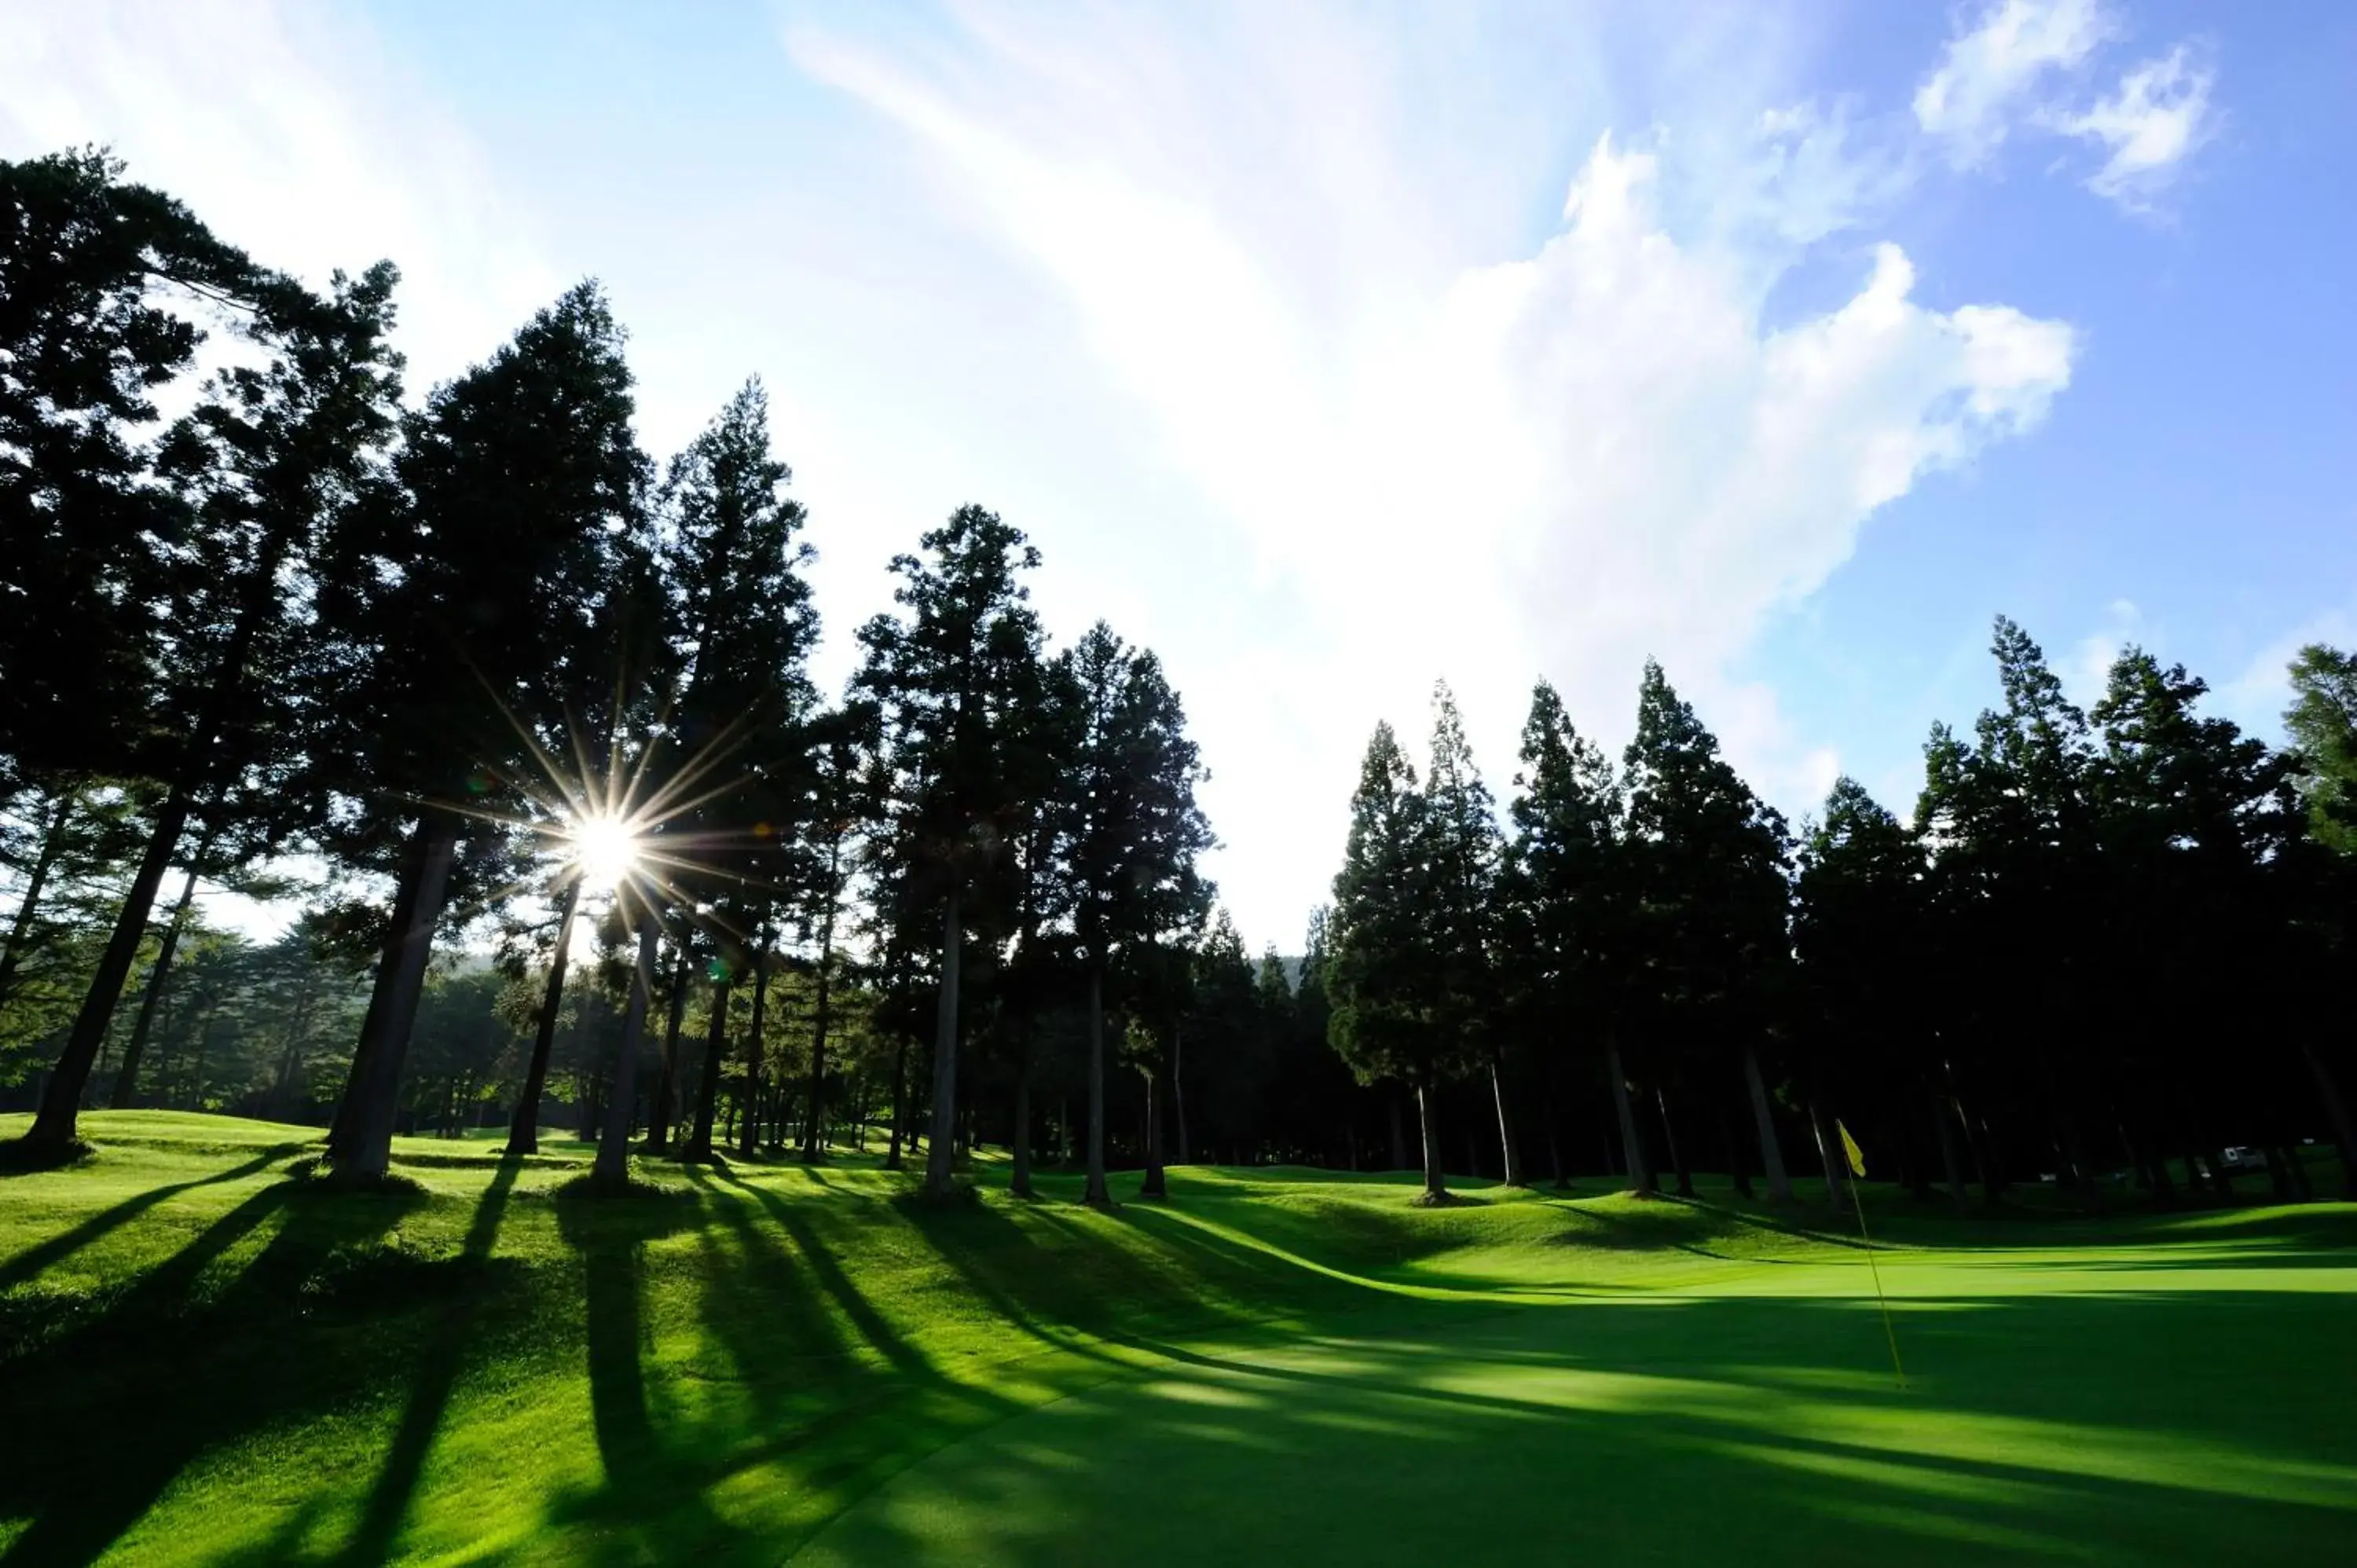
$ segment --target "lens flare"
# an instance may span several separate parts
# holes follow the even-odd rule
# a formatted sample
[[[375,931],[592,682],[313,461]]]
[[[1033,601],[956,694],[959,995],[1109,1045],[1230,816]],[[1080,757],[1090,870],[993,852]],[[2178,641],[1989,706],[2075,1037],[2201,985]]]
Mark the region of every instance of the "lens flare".
[[[619,886],[638,868],[643,844],[634,825],[625,818],[601,815],[577,818],[568,831],[571,857],[587,886],[604,890]]]

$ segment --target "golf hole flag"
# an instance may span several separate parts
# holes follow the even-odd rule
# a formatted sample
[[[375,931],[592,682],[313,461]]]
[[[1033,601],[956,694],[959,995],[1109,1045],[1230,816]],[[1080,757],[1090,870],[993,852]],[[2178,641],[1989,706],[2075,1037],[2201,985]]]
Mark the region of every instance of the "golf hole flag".
[[[1861,1195],[1854,1185],[1851,1193],[1857,1214],[1861,1235],[1892,1359],[1898,1386],[1903,1392],[1906,1382],[1886,1297],[1879,1282],[1878,1267],[1870,1237],[1867,1231]],[[1867,1172],[1862,1151],[1845,1125],[1836,1118],[1835,1126],[1849,1169],[1854,1176],[1863,1179]]]

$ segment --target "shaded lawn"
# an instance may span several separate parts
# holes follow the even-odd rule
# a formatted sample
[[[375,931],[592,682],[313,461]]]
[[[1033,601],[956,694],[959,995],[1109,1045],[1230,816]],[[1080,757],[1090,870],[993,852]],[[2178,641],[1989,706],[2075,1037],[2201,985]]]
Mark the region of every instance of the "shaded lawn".
[[[90,1118],[97,1159],[0,1185],[0,1562],[474,1562],[956,1563],[1433,1562],[1601,1554],[1641,1562],[1970,1562],[2004,1554],[2107,1562],[2341,1561],[2357,1549],[2357,1344],[2348,1333],[2357,1208],[2333,1206],[2112,1219],[1953,1219],[1878,1194],[1877,1223],[1913,1247],[1883,1255],[1912,1386],[1894,1391],[1858,1249],[1823,1208],[1766,1222],[1730,1200],[1685,1205],[1476,1188],[1463,1209],[1411,1210],[1412,1182],[1240,1171],[1175,1171],[1173,1203],[1098,1214],[1077,1206],[1077,1177],[1045,1176],[1046,1199],[926,1208],[872,1162],[650,1167],[672,1194],[613,1204],[556,1197],[587,1153],[565,1148],[520,1163],[455,1139],[397,1147],[421,1195],[359,1198],[289,1176],[301,1131],[219,1119],[126,1112]]]

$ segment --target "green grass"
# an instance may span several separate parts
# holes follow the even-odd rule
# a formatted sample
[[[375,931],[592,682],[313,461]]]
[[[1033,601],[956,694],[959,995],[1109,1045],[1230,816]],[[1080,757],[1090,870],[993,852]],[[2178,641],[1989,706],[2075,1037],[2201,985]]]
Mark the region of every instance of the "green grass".
[[[2357,1206],[1952,1219],[1874,1188],[1870,1208],[1910,1384],[1895,1388],[1863,1249],[1829,1210],[1771,1217],[1708,1188],[1699,1204],[1469,1187],[1464,1208],[1411,1208],[1412,1181],[1296,1171],[1174,1170],[1169,1204],[1082,1208],[1075,1178],[1049,1176],[1036,1204],[1008,1198],[1000,1161],[978,1162],[976,1202],[930,1208],[870,1157],[695,1169],[646,1163],[666,1192],[614,1203],[556,1197],[587,1159],[579,1144],[506,1164],[490,1140],[403,1141],[395,1160],[418,1191],[352,1196],[291,1173],[317,1151],[305,1129],[135,1112],[88,1117],[95,1156],[66,1170],[0,1177],[0,1564],[90,1562],[1036,1563],[1597,1562],[1659,1563],[2320,1563],[2357,1560]]]

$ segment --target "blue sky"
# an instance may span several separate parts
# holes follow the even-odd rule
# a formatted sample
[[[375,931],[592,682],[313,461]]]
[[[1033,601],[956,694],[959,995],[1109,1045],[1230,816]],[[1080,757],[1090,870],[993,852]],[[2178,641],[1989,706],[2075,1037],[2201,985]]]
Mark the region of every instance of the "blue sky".
[[[888,600],[884,561],[963,501],[993,505],[1043,547],[1037,598],[1060,637],[1099,615],[1165,655],[1205,749],[1222,890],[1249,941],[1291,948],[1337,864],[1357,756],[1379,716],[1420,742],[1436,677],[1458,691],[1487,776],[1502,795],[1531,681],[1547,675],[1591,734],[1625,741],[1641,660],[1657,655],[1756,784],[1797,819],[1843,768],[1904,811],[1932,720],[1967,721],[1992,694],[1985,647],[1993,613],[2022,619],[2083,695],[2120,641],[2136,639],[2210,677],[2224,712],[2272,730],[2285,660],[2300,639],[2357,640],[2357,328],[2348,292],[2357,214],[2357,7],[2053,0],[1939,5],[1053,5],[46,4],[0,0],[0,153],[101,140],[259,255],[316,276],[388,254],[402,264],[415,391],[478,357],[572,279],[600,276],[632,330],[646,444],[667,453],[758,372],[814,522],[829,682],[848,669],[850,628]]]

